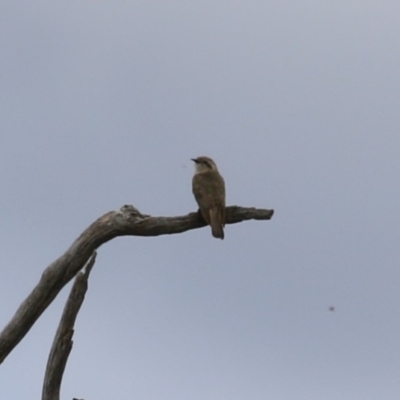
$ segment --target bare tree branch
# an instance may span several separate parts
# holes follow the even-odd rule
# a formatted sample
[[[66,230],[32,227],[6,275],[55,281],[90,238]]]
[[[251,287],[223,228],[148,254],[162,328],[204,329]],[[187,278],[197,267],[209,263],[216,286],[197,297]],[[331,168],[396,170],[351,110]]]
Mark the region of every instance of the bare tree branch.
[[[95,262],[96,256],[96,252],[94,252],[89,260],[84,273],[78,273],[65,306],[52,346],[47,363],[42,393],[42,400],[59,400],[60,396],[60,390],[62,378],[65,368],[73,343],[72,339],[74,331],[74,326],[76,318],[84,299],[88,286],[88,278],[91,270]]]
[[[38,284],[20,306],[12,319],[5,327],[0,334],[0,365],[16,345],[20,342],[36,321],[61,290],[85,265],[95,250],[105,243],[119,236],[154,236],[180,233],[205,226],[205,222],[198,213],[191,213],[185,216],[171,217],[155,217],[141,214],[134,206],[127,205],[122,207],[120,211],[109,212],[98,219],[82,233],[65,253],[46,268]],[[253,219],[258,220],[268,220],[272,218],[274,211],[270,210],[232,206],[226,208],[226,223],[231,224]]]

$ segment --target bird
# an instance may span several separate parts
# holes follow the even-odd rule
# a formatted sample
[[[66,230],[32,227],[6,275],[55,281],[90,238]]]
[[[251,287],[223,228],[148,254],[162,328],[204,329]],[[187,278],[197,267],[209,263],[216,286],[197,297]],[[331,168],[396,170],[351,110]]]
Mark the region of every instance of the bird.
[[[223,228],[225,224],[225,183],[223,178],[219,172],[216,164],[211,158],[204,156],[190,159],[195,162],[195,172],[192,181],[192,190],[202,216],[207,223],[211,228],[213,237],[221,239],[224,239],[224,232]]]

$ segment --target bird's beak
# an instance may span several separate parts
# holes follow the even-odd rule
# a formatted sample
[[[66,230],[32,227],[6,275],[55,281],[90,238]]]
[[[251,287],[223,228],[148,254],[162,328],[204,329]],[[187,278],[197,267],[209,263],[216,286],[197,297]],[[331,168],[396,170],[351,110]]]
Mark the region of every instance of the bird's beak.
[[[198,163],[198,160],[193,158],[191,160],[196,163]]]

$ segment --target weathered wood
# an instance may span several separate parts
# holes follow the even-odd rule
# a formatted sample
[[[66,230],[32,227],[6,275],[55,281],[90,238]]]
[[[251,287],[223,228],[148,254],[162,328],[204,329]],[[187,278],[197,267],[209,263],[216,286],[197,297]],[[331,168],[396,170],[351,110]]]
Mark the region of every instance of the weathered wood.
[[[23,338],[44,311],[68,282],[84,267],[95,250],[105,243],[119,236],[154,236],[180,233],[205,226],[205,222],[198,213],[191,213],[185,216],[171,217],[155,217],[141,214],[134,206],[126,205],[119,211],[108,212],[93,223],[80,235],[65,253],[46,268],[38,284],[20,306],[13,317],[0,334],[0,365]],[[226,208],[226,223],[229,224],[241,222],[247,220],[268,220],[272,218],[274,210],[259,209],[231,206]]]
[[[95,262],[96,256],[96,252],[94,252],[89,260],[84,272],[79,272],[76,277],[65,306],[52,346],[47,363],[42,393],[42,400],[59,400],[60,396],[60,389],[63,375],[65,368],[73,343],[72,339],[74,331],[74,326],[76,318],[84,299],[88,286],[88,278],[91,270]]]

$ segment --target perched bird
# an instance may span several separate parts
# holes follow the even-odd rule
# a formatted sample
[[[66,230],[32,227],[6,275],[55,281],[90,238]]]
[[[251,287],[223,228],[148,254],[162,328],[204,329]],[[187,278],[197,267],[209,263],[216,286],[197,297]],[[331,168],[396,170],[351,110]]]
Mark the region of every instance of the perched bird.
[[[220,174],[214,161],[208,157],[202,156],[191,160],[195,162],[195,173],[192,182],[192,188],[194,196],[198,204],[201,214],[204,219],[211,227],[213,237],[223,239],[224,237],[224,233],[223,228],[225,224],[225,185],[223,177]]]

